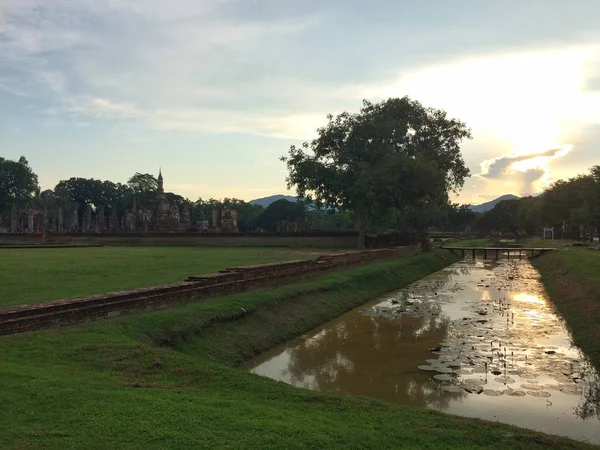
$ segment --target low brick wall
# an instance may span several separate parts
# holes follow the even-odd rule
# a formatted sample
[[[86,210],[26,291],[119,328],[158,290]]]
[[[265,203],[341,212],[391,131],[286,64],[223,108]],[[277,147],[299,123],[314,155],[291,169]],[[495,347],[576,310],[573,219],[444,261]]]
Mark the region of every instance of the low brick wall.
[[[57,239],[57,245],[68,243],[75,245],[97,244],[112,246],[151,246],[155,245],[182,246],[209,246],[286,247],[343,248],[356,248],[358,233],[352,232],[330,233],[209,233],[205,234],[193,233],[165,234],[144,233],[132,234],[87,234],[47,235],[50,241]],[[14,234],[0,233],[0,244],[40,244],[44,241],[41,235]]]
[[[0,335],[56,326],[60,326],[139,311],[166,307],[179,303],[275,286],[305,277],[336,269],[388,258],[405,257],[422,251],[419,246],[398,247],[398,248],[348,252],[321,256],[315,260],[300,260],[241,267],[228,268],[218,273],[190,276],[183,282],[124,291],[100,294],[79,298],[0,309]]]

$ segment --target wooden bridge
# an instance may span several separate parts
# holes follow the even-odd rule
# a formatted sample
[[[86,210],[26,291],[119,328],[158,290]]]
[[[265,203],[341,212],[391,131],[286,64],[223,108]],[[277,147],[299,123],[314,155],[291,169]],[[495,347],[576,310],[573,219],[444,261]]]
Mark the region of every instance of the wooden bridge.
[[[467,253],[471,251],[473,259],[475,259],[477,253],[483,254],[484,259],[488,259],[488,255],[495,255],[495,259],[499,259],[504,253],[509,260],[511,256],[520,258],[529,256],[533,258],[541,255],[544,253],[558,250],[555,248],[521,247],[510,246],[502,247],[454,247],[442,246],[441,248],[450,251],[455,254],[458,252],[462,252],[463,259]]]

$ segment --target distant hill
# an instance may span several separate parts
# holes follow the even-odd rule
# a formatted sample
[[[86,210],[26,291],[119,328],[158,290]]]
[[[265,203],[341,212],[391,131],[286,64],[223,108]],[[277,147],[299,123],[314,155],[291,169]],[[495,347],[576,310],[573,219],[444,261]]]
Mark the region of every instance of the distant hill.
[[[262,206],[266,208],[272,203],[279,200],[283,199],[287,200],[291,202],[296,202],[297,198],[293,196],[281,194],[273,195],[261,198],[250,200],[249,204]],[[499,202],[504,200],[508,200],[519,199],[519,197],[511,194],[506,194],[488,202],[478,205],[471,205],[470,208],[473,212],[483,213],[491,209]]]
[[[279,194],[270,196],[256,199],[249,201],[249,204],[262,206],[266,208],[272,203],[276,201],[284,199],[293,202],[297,201],[296,197],[287,195]]]
[[[493,208],[498,203],[505,200],[514,200],[519,199],[519,197],[511,194],[506,194],[488,202],[478,205],[471,205],[470,208],[473,212],[482,213],[487,211]]]

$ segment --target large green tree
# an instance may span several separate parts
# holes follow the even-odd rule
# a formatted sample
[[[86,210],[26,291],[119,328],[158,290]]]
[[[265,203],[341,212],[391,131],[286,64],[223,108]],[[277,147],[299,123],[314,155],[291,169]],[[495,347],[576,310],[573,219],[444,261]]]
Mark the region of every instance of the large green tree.
[[[426,107],[407,97],[389,99],[380,103],[374,103],[364,100],[362,109],[357,113],[344,112],[336,116],[328,115],[328,123],[317,131],[318,137],[311,142],[306,142],[299,146],[291,146],[288,155],[281,159],[287,163],[289,174],[287,179],[289,188],[295,187],[299,197],[320,205],[354,211],[359,235],[359,248],[363,248],[366,228],[376,216],[386,213],[391,209],[402,210],[410,206],[419,206],[427,203],[447,201],[448,192],[460,189],[469,173],[460,151],[460,142],[471,137],[470,131],[463,122],[448,117],[445,111]]]
[[[138,207],[142,208],[148,204],[155,201],[158,187],[158,180],[153,174],[144,174],[137,172],[128,180],[127,185],[135,196]]]
[[[0,157],[0,217],[3,213],[7,213],[14,206],[22,205],[32,200],[35,195],[39,192],[38,176],[33,171],[26,158],[22,156],[16,161],[11,160]]]

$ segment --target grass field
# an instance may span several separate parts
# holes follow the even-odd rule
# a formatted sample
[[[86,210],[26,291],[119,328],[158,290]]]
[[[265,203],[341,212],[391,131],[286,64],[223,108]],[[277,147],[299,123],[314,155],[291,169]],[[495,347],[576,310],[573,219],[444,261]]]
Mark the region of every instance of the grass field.
[[[553,302],[557,309],[565,319],[573,335],[576,344],[583,349],[597,369],[600,370],[600,309],[600,251],[590,250],[586,248],[563,246],[561,241],[554,241],[554,246],[559,247],[559,251],[547,253],[541,257],[533,259],[532,262],[542,275],[542,280]]]
[[[492,246],[493,242],[491,239],[483,238],[477,239],[469,239],[457,241],[448,244],[449,247],[485,247]]]
[[[440,251],[341,271],[269,291],[257,291],[89,324],[0,338],[0,448],[288,448],[523,448],[588,448],[585,444],[490,422],[468,419],[369,399],[342,397],[298,389],[235,368],[251,357],[283,341],[307,331],[336,316],[383,293],[408,284],[458,259]]]
[[[0,249],[0,307],[40,302],[181,281],[191,275],[215,272],[230,266],[249,265],[285,260],[315,258],[319,251],[282,248],[204,247],[176,247],[154,246],[150,247],[118,247],[51,249]]]

